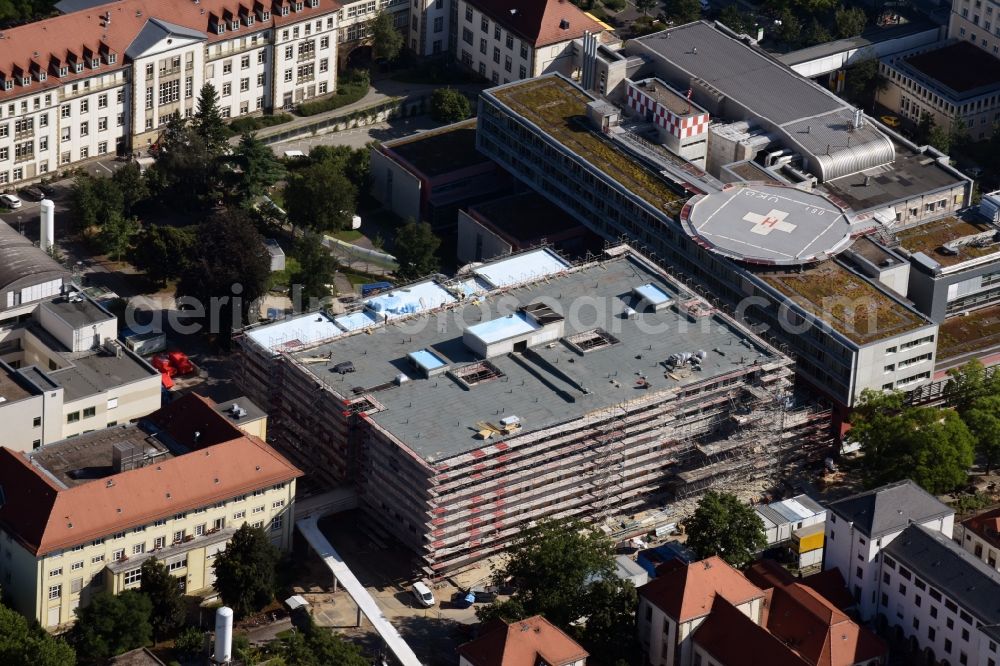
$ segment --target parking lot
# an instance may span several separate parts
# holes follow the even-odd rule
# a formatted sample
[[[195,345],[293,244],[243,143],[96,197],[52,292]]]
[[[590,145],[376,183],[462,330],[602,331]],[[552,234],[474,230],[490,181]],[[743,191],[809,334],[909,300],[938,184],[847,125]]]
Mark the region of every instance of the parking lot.
[[[476,623],[475,606],[464,608],[451,600],[460,589],[454,584],[468,585],[489,573],[487,568],[466,574],[455,581],[439,583],[432,588],[437,601],[434,607],[427,608],[418,603],[411,590],[411,584],[415,577],[412,557],[402,546],[379,543],[358,530],[358,512],[350,511],[320,520],[320,527],[335,548],[376,601],[386,616],[397,628],[424,664],[454,665],[455,661],[455,648],[472,637],[472,624]],[[310,595],[310,602],[314,604],[312,611],[317,623],[355,634],[356,607],[344,591]],[[370,624],[361,629],[370,633]]]

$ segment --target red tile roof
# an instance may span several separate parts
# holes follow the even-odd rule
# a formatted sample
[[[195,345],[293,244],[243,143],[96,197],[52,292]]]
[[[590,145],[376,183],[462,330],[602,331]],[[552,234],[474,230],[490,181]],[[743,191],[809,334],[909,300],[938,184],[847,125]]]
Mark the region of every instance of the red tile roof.
[[[1000,507],[972,517],[962,522],[964,527],[978,536],[988,543],[996,547],[1000,547]]]
[[[460,646],[457,652],[475,666],[536,666],[541,662],[553,666],[562,666],[586,659],[588,655],[586,651],[562,631],[539,615],[507,625],[499,621],[487,625],[479,637]]]
[[[814,590],[837,608],[845,612],[856,607],[857,603],[847,588],[846,582],[837,567],[828,570],[819,572],[803,578],[800,582],[804,585]]]
[[[0,487],[4,503],[0,506],[0,524],[33,554],[40,555],[56,551],[176,514],[204,506],[299,477],[302,473],[262,440],[239,432],[231,438],[188,453],[134,470],[122,472],[63,489],[23,453],[0,447]],[[200,411],[198,404],[211,405],[209,401],[194,395],[182,399],[194,412]]]
[[[717,556],[663,573],[653,580],[639,588],[639,594],[655,605],[680,624],[709,614],[716,596],[721,596],[731,603],[737,606],[764,595],[763,591],[751,583],[739,572]]]
[[[725,666],[810,666],[808,662],[763,628],[756,624],[742,612],[722,597],[718,597],[712,606],[711,613],[698,627],[693,636],[694,643],[703,649],[717,662]]]
[[[748,580],[762,589],[766,589],[782,585],[790,584],[795,581],[795,577],[786,569],[773,559],[762,559],[755,562],[746,570],[745,575]]]
[[[210,18],[230,12],[238,15],[241,6],[251,7],[258,3],[232,0],[121,0],[4,30],[0,35],[0,76],[11,77],[28,74],[39,68],[47,73],[47,81],[38,81],[35,76],[27,88],[16,82],[13,90],[7,91],[0,88],[0,99],[7,99],[57,87],[73,81],[122,69],[126,64],[125,52],[149,20],[154,18],[179,26],[204,33],[208,43],[259,32],[328,13],[342,6],[334,0],[321,0],[318,8],[310,8],[307,0],[301,12],[292,11],[284,18],[273,11],[282,3],[266,0],[263,5],[272,13],[268,21],[256,20],[253,26],[241,25],[237,31],[226,30],[221,36],[210,29]],[[116,54],[116,63],[110,64],[103,57],[98,69],[91,69],[87,61],[82,74],[73,73],[72,65],[68,76],[58,77],[55,70],[59,63],[71,64],[73,58],[87,58],[107,52]]]
[[[604,27],[586,14],[568,0],[469,0],[471,4],[495,21],[536,48],[582,37],[585,31],[596,33],[604,32]]]
[[[875,635],[858,625],[814,590],[798,583],[772,589],[766,615],[762,622],[769,631],[798,653],[810,663],[819,666],[847,666],[885,655],[886,648]]]

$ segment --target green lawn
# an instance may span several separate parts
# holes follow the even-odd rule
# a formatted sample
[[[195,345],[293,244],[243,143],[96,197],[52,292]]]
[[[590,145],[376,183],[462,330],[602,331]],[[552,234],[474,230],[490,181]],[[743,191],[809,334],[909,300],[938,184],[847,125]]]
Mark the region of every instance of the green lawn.
[[[335,238],[342,241],[352,243],[362,238],[363,234],[358,230],[346,229],[330,234]]]

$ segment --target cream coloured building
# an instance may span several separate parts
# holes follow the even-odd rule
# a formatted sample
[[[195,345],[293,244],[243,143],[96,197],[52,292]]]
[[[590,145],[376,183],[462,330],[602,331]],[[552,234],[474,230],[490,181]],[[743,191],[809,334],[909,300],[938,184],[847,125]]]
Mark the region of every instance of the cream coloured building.
[[[583,37],[586,32],[605,33],[607,27],[566,0],[517,0],[511,3],[494,0],[457,0],[457,14],[455,30],[455,58],[480,75],[496,84],[536,77],[546,73],[559,72],[571,77],[579,67],[577,48],[573,41]]]
[[[263,529],[278,548],[290,547],[294,513],[295,481],[302,473],[262,441],[246,433],[217,411],[213,402],[190,393],[135,425],[107,428],[74,439],[56,442],[26,454],[0,448],[0,581],[13,608],[55,631],[74,621],[73,611],[102,589],[116,593],[141,586],[141,564],[151,557],[163,561],[189,595],[209,589],[214,582],[213,563],[238,528],[246,523]]]
[[[84,1],[64,4],[64,14],[4,31],[0,46],[0,187],[29,180],[101,155],[141,150],[152,144],[172,114],[192,115],[201,86],[211,82],[217,90],[222,115],[232,117],[284,108],[335,91],[339,5],[330,0],[259,0],[243,3],[221,0],[125,0],[107,3]]]

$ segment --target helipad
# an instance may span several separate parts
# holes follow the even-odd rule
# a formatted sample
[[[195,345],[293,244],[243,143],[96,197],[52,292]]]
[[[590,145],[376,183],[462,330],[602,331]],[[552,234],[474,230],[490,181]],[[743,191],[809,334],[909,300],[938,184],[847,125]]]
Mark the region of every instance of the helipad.
[[[751,184],[734,184],[717,193],[699,196],[690,200],[681,213],[682,226],[695,241],[713,251],[744,262],[783,265],[794,265],[819,261],[831,257],[851,244],[851,222],[842,209],[825,196],[779,185]]]

